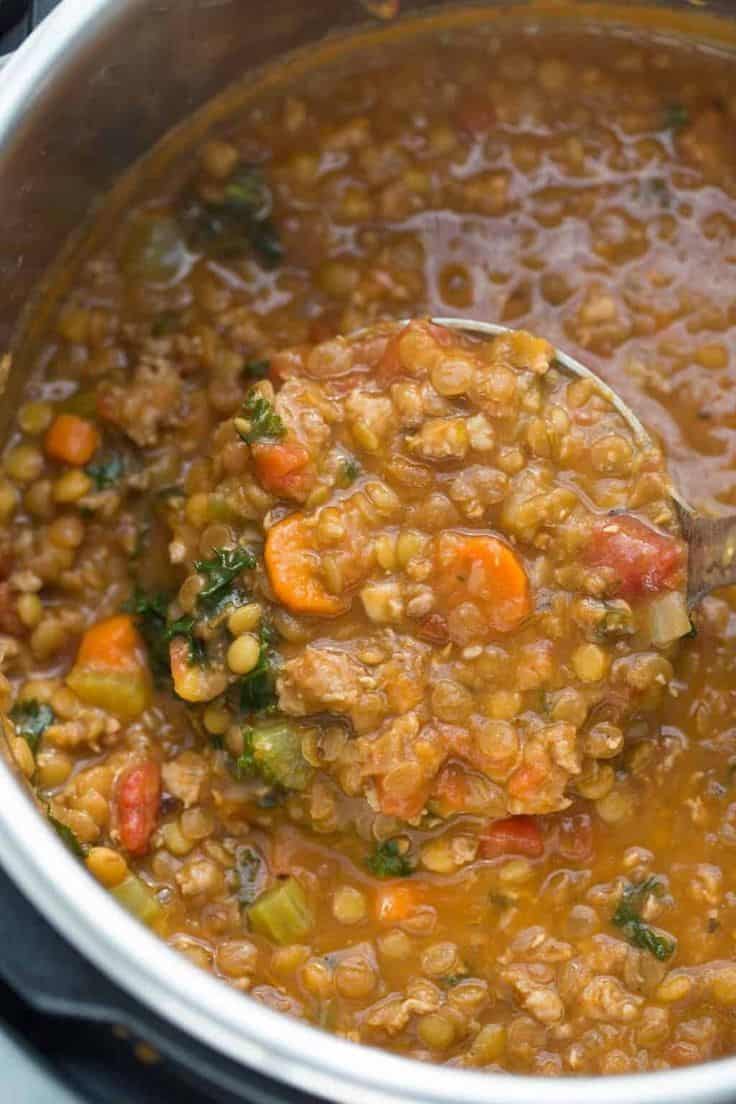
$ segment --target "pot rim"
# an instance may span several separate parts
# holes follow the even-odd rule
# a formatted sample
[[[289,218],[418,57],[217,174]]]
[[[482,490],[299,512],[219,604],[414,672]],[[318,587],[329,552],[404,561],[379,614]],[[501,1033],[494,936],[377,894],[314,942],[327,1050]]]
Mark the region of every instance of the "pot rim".
[[[111,980],[163,1018],[238,1063],[291,1086],[340,1103],[349,1099],[356,1104],[386,1104],[390,1101],[484,1104],[535,1104],[542,1096],[548,1104],[620,1104],[622,1097],[639,1104],[689,1104],[725,1102],[736,1083],[736,1057],[677,1070],[619,1076],[547,1078],[472,1071],[426,1064],[344,1040],[263,1006],[194,966],[126,913],[63,846],[4,762],[0,762],[0,861],[48,922]],[[93,44],[98,34],[120,14],[120,0],[64,0],[7,63],[0,80],[0,155],[7,145],[52,69],[62,67],[79,47]]]

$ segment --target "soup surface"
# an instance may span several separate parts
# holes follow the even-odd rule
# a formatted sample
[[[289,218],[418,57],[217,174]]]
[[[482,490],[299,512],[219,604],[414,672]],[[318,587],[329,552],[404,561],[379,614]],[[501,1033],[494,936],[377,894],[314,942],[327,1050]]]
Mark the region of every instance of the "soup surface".
[[[672,476],[698,509],[726,510],[736,502],[733,235],[736,224],[736,82],[729,58],[681,44],[586,28],[536,35],[513,23],[360,48],[244,103],[225,130],[142,188],[135,206],[109,225],[45,332],[0,476],[0,697],[13,722],[12,751],[61,835],[112,894],[182,953],[255,999],[354,1040],[454,1066],[550,1074],[615,1073],[688,1064],[736,1051],[736,732],[732,722],[736,628],[730,592],[705,599],[686,638],[675,595],[683,566],[661,453],[643,454],[592,392],[558,373],[545,341],[528,337],[469,347],[426,322],[351,343],[332,340],[378,322],[435,314],[484,319],[531,331],[577,355],[618,389],[660,440]]]

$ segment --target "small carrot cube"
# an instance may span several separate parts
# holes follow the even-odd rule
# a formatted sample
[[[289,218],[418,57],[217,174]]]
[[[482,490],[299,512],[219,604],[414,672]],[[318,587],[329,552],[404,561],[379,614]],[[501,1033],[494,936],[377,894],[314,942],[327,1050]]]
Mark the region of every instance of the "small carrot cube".
[[[379,922],[387,924],[393,924],[405,920],[421,902],[422,898],[418,886],[402,881],[391,884],[379,888],[376,895],[376,916]]]
[[[126,614],[119,614],[96,623],[85,632],[78,651],[76,663],[81,666],[91,666],[122,670],[137,669],[144,661],[144,654],[141,640],[131,617]]]
[[[91,626],[83,636],[74,665],[67,678],[67,684],[85,704],[97,707],[127,720],[135,718],[147,707],[150,699],[150,677],[147,666],[145,651],[131,617],[127,615],[116,615]]]
[[[283,442],[265,443],[257,443],[252,446],[252,452],[258,479],[264,488],[279,496],[302,501],[306,498],[314,483],[317,474],[311,462],[309,451],[297,441],[289,440]]]
[[[46,453],[52,459],[75,466],[82,466],[89,462],[99,446],[100,438],[96,427],[89,421],[74,414],[63,413],[57,415],[45,435],[44,446]]]

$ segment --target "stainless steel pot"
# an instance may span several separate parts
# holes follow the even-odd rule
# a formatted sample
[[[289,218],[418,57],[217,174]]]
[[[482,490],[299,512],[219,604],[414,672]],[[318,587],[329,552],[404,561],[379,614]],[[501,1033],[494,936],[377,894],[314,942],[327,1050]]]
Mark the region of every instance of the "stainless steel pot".
[[[0,348],[7,347],[42,275],[66,239],[114,180],[161,136],[244,71],[321,37],[366,21],[366,9],[356,0],[270,0],[267,6],[244,0],[65,0],[8,64],[0,79],[0,193],[4,239],[0,253]],[[197,969],[121,911],[52,834],[9,769],[0,762],[0,862],[44,916],[87,958],[141,1003],[234,1062],[330,1100],[360,1104],[385,1104],[389,1101],[530,1104],[543,1097],[548,1104],[618,1104],[623,1097],[632,1102],[712,1102],[736,1099],[736,1058],[675,1071],[619,1078],[549,1079],[467,1072],[413,1062],[338,1039],[267,1009]],[[716,39],[728,37],[729,23],[703,17],[700,7],[695,33]],[[693,8],[685,1],[666,5],[673,26],[682,30]],[[0,412],[9,417],[24,363],[20,357]],[[710,4],[708,12],[731,20],[731,42],[736,18],[732,0]],[[404,0],[403,11],[417,12],[430,7],[424,0]],[[580,11],[601,15],[600,6],[585,3]],[[496,10],[520,6],[513,2],[488,5]]]

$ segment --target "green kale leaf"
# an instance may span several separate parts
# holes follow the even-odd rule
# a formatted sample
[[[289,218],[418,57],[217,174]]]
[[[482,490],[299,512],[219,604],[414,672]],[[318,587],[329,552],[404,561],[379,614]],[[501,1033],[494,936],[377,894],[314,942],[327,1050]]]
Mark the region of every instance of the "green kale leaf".
[[[243,405],[240,416],[235,419],[235,427],[242,440],[249,444],[265,439],[269,440],[278,439],[284,436],[286,431],[282,420],[276,412],[272,404],[262,395],[256,391],[251,391]]]
[[[124,473],[124,463],[122,457],[117,453],[112,453],[95,459],[88,464],[85,469],[86,474],[94,481],[96,491],[105,490],[117,484]]]
[[[660,897],[664,887],[656,877],[651,877],[638,884],[630,884],[625,887],[612,918],[612,923],[622,929],[624,935],[632,945],[648,951],[660,961],[664,961],[672,955],[677,947],[675,941],[658,932],[642,919],[641,911],[650,893]]]
[[[276,225],[272,217],[272,194],[260,167],[243,164],[237,168],[224,188],[221,200],[202,201],[198,197],[188,204],[181,217],[189,244],[195,250],[223,260],[237,259],[252,251],[264,265],[269,267],[277,264],[283,259],[284,251]]]
[[[80,859],[84,859],[86,853],[85,849],[71,829],[66,825],[53,816],[49,810],[47,810],[47,818],[50,824],[57,834],[62,842],[74,856]]]
[[[198,594],[197,607],[200,612],[211,617],[237,601],[240,591],[234,580],[245,570],[252,570],[256,565],[256,558],[250,549],[240,546],[230,549],[217,549],[209,559],[196,561],[195,569],[205,580],[204,585]]]
[[[378,877],[387,878],[405,877],[411,875],[414,869],[412,864],[408,858],[400,852],[397,840],[391,839],[378,844],[366,861],[366,864],[371,872]]]
[[[55,715],[52,709],[48,704],[33,699],[16,703],[11,710],[9,715],[15,726],[17,733],[26,740],[32,750],[35,754],[44,732],[55,720]]]

